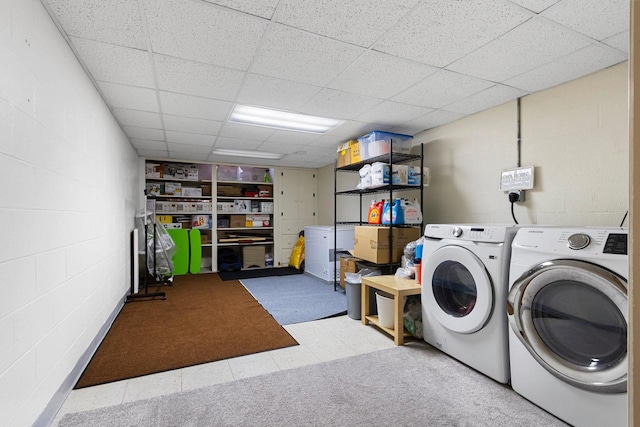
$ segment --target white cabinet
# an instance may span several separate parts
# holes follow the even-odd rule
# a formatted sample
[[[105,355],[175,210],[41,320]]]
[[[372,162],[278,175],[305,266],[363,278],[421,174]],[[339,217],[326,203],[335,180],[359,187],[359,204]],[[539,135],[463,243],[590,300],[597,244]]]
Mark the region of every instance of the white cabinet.
[[[277,168],[275,172],[276,177],[275,184],[275,201],[276,209],[274,221],[276,232],[275,252],[276,258],[276,265],[287,266],[289,261],[291,251],[298,239],[299,234],[306,226],[317,224],[317,173],[316,169]]]
[[[336,258],[339,263],[339,258],[335,254],[353,249],[354,239],[354,227],[337,227],[335,230],[335,246],[334,243],[334,226],[308,226],[304,228],[305,234],[305,274],[311,275],[332,285],[336,277],[340,276],[336,274]]]

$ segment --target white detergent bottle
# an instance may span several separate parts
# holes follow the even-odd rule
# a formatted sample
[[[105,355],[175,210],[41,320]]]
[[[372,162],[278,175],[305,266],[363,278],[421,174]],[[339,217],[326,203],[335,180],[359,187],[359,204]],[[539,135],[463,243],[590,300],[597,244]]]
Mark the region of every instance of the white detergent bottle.
[[[416,198],[414,201],[412,202],[408,200],[404,200],[403,209],[404,207],[404,220],[405,224],[422,224],[422,215],[420,206]]]

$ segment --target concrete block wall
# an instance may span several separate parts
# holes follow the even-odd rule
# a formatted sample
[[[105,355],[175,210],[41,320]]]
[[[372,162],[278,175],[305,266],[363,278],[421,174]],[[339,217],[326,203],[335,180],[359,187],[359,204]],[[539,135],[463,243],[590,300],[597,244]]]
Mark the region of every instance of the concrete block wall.
[[[109,317],[121,304],[130,284],[130,262],[129,239],[139,198],[138,156],[117,124],[39,0],[0,0],[0,181],[3,187],[0,199],[0,388],[0,425],[31,425],[41,416]]]
[[[598,226],[619,226],[628,207],[629,187],[628,64],[624,62],[588,76],[521,98],[521,165],[535,167],[535,187],[527,191],[525,202],[515,204],[514,211],[519,224]],[[415,143],[424,143],[425,163],[431,170],[431,186],[425,189],[423,214],[426,223],[513,223],[507,195],[499,190],[500,171],[517,167],[517,124],[516,101],[506,104],[422,133],[414,137]]]

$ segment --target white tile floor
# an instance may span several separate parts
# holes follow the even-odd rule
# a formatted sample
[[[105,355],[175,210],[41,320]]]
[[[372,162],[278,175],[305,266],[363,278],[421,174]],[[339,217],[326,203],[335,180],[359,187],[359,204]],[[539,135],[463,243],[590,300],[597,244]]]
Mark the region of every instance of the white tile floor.
[[[283,326],[300,345],[291,347],[199,365],[72,391],[52,424],[55,427],[64,414],[84,411],[197,388],[263,374],[390,348],[394,346],[393,338],[373,326],[363,326],[361,321],[352,319],[345,315],[327,319]]]

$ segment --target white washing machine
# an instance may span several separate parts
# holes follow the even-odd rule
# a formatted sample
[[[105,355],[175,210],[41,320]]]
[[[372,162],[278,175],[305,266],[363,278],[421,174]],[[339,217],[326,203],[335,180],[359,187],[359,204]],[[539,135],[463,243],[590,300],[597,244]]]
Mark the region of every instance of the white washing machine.
[[[628,414],[627,391],[628,354],[627,349],[628,311],[627,283],[628,275],[627,228],[520,228],[513,242],[508,300],[509,340],[512,387],[517,393],[561,419],[575,426],[626,426]]]
[[[426,342],[500,383],[509,383],[509,365],[506,305],[511,244],[517,228],[505,225],[430,224],[425,227],[422,261],[422,297],[423,335]]]

